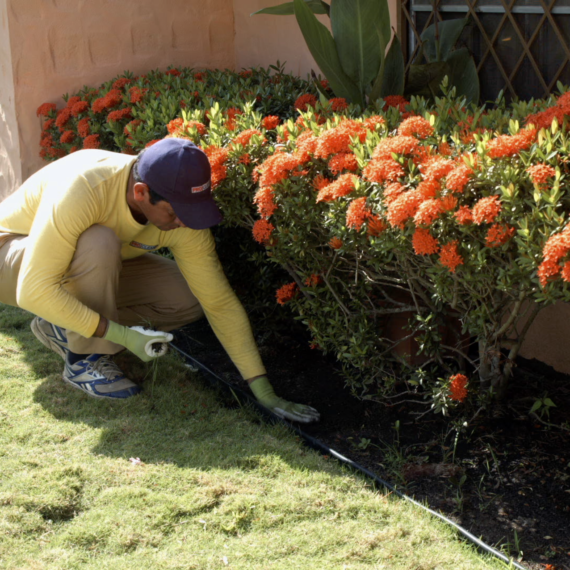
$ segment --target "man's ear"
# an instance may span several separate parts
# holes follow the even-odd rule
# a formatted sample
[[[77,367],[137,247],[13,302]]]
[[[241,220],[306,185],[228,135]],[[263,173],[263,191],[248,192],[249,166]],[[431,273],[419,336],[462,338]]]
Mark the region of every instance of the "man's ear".
[[[133,194],[135,201],[139,202],[143,202],[149,194],[149,186],[142,182],[136,182],[133,186]]]

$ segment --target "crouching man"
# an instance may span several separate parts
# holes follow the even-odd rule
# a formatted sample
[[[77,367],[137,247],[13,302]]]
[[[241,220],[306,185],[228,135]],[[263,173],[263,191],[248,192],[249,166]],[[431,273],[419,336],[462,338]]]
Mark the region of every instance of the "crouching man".
[[[123,399],[136,395],[142,389],[125,376],[111,357],[125,347],[146,362],[162,355],[173,336],[167,332],[205,316],[236,367],[247,381],[259,402],[280,416],[294,421],[311,422],[320,419],[317,411],[306,405],[291,403],[276,396],[268,380],[244,310],[223,273],[209,228],[223,219],[212,197],[209,160],[197,146],[184,139],[163,139],[135,157],[101,150],[82,150],[47,165],[27,180],[16,192],[0,203],[0,302],[20,307],[35,314],[31,329],[40,342],[60,355],[64,361],[63,380],[93,397]],[[175,261],[148,253],[163,247],[170,248]],[[141,327],[150,323],[157,331]]]

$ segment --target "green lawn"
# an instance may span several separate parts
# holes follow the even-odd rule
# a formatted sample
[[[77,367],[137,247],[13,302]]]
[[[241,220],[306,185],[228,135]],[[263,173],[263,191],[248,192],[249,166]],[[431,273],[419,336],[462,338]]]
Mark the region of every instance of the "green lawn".
[[[342,469],[339,465],[306,449],[284,428],[259,424],[249,410],[230,410],[220,406],[214,394],[194,378],[174,355],[161,359],[156,378],[148,373],[143,394],[122,404],[92,399],[61,381],[62,361],[37,341],[29,329],[30,315],[17,309],[0,305],[0,569],[220,569],[454,569],[506,568],[502,563],[479,555],[471,546],[461,542],[449,528],[404,501],[375,492],[364,480]],[[142,379],[147,372],[146,366],[125,354],[120,362],[133,379]]]

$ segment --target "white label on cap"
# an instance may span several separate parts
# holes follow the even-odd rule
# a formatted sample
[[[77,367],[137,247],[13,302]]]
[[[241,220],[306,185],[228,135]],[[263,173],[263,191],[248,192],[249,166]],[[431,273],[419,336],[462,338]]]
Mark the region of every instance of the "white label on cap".
[[[202,192],[206,190],[210,187],[210,183],[208,180],[208,182],[201,186],[196,187],[192,187],[191,192],[194,193],[198,193]]]

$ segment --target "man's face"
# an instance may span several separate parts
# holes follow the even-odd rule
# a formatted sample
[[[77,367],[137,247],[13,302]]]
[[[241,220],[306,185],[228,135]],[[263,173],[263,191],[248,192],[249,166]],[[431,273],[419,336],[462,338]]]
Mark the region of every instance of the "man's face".
[[[178,218],[170,204],[165,201],[161,201],[151,205],[150,201],[142,206],[141,207],[142,212],[150,223],[154,224],[159,229],[162,231],[168,231],[185,226]]]
[[[136,183],[134,186],[134,194],[136,203],[140,214],[145,217],[148,222],[153,224],[162,231],[168,231],[182,227],[186,227],[183,223],[177,216],[172,207],[168,202],[162,201],[152,204],[150,200],[150,196],[147,185],[143,183]]]

